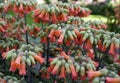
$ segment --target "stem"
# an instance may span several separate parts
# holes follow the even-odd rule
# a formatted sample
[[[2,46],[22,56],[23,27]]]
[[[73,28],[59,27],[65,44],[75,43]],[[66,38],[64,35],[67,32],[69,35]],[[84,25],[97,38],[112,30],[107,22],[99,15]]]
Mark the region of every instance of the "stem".
[[[25,34],[26,38],[26,44],[29,44],[28,38],[28,34],[27,29]],[[25,28],[27,24],[27,14],[25,12],[24,16],[25,24]]]
[[[46,56],[47,54],[46,59],[46,67],[50,66],[49,65],[49,56],[50,52],[49,54],[50,49],[49,51],[50,47],[49,48],[50,44],[50,41],[48,36],[47,40],[48,39],[47,43],[47,47]]]
[[[29,65],[28,67],[28,83],[33,83],[32,78],[32,76],[30,70],[31,69]]]
[[[46,46],[44,42],[43,44],[43,48],[44,54],[43,52],[43,57],[45,57],[46,53]],[[44,26],[42,22],[42,30]]]
[[[33,83],[32,80],[31,69],[29,65],[28,67],[28,83]],[[26,27],[27,23],[27,14],[25,12],[24,17],[25,24],[24,29]],[[26,44],[29,44],[28,38],[28,34],[27,29],[25,34],[26,40]]]

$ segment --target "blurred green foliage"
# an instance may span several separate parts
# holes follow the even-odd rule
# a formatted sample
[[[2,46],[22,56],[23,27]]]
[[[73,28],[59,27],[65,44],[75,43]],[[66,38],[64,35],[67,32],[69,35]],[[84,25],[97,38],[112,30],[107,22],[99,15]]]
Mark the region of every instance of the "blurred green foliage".
[[[0,3],[4,2],[4,0],[0,0]]]
[[[97,15],[101,15],[108,16],[109,13],[111,15],[109,16],[114,15],[114,10],[112,9],[114,9],[113,5],[109,2],[103,2],[105,3],[101,3],[91,4],[87,5],[88,8],[92,10],[92,14]]]

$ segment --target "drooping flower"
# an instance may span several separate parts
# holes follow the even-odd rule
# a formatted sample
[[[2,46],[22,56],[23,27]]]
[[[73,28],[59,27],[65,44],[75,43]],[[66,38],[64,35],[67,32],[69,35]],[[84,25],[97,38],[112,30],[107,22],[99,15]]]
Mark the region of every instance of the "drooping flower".
[[[22,75],[26,75],[26,67],[25,62],[20,64],[19,74]]]
[[[15,60],[12,60],[11,63],[9,71],[15,72],[17,68],[15,64]]]
[[[55,13],[56,12],[52,12],[52,16],[51,20],[52,18],[52,23],[57,23],[58,21],[57,17]]]
[[[106,77],[106,83],[120,83],[120,78],[118,78]]]
[[[58,40],[58,44],[62,44],[63,43],[64,35],[65,34],[61,34]]]
[[[55,65],[51,65],[47,68],[47,72],[51,72],[53,69]]]
[[[2,54],[2,58],[5,59],[7,55],[8,52],[3,52]]]
[[[93,79],[93,78],[101,76],[103,74],[99,71],[89,71],[88,70],[87,75],[89,79]]]
[[[81,36],[80,32],[76,29],[74,29],[75,33],[79,39],[80,36],[81,38]]]
[[[63,50],[60,54],[62,57],[63,55],[65,59],[68,60],[70,59],[70,55],[69,57]]]
[[[66,41],[66,46],[70,46],[71,42],[70,38],[69,40],[68,38]]]
[[[76,78],[77,77],[77,73],[75,69],[75,65],[74,67],[72,60],[68,60],[68,61],[72,75],[72,78]]]
[[[19,69],[20,67],[22,55],[21,57],[20,55],[16,58],[15,63],[15,67]]]
[[[51,73],[54,75],[56,75],[62,63],[61,61],[58,61],[53,69]]]
[[[86,43],[85,44],[85,49],[91,49],[92,47],[92,43],[91,45],[90,39],[87,39]]]
[[[44,9],[43,12],[42,10],[38,17],[43,20],[44,20],[44,16],[46,12]]]
[[[45,60],[43,60],[45,59],[37,55],[33,55],[34,59],[40,63],[42,64]]]
[[[115,53],[115,44],[113,43],[111,43],[109,51],[109,54],[114,55]]]
[[[19,11],[21,15],[24,11],[23,8],[23,4],[21,2],[20,4]]]
[[[53,29],[49,32],[51,33],[47,36],[50,38],[52,38],[54,36],[55,30]]]
[[[65,71],[65,67],[63,66],[62,65],[60,73],[59,78],[65,78],[66,76]]]
[[[61,33],[61,30],[55,30],[54,35],[57,37],[59,37]]]
[[[47,12],[46,11],[44,21],[49,21],[49,13]]]
[[[47,37],[41,37],[41,40],[39,40],[43,43],[47,43]]]
[[[98,40],[98,49],[101,50],[102,46],[102,41],[100,40]]]

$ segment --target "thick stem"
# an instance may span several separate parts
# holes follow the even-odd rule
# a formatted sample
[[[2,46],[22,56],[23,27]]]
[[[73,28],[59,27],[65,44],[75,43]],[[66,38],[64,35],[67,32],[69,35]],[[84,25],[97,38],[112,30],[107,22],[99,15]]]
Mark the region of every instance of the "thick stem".
[[[31,69],[29,65],[28,67],[28,83],[33,83],[32,80]],[[27,14],[25,12],[24,17],[25,24],[24,27],[25,28],[27,24]],[[26,40],[26,44],[29,44],[28,38],[28,34],[27,29],[25,33]]]
[[[32,78],[32,76],[30,70],[31,69],[29,65],[28,67],[28,83],[33,83]]]
[[[49,56],[50,52],[49,54],[50,50],[50,41],[48,36],[47,41],[47,45],[46,58],[46,67],[50,66],[49,65]]]
[[[28,34],[27,29],[25,34],[26,40],[26,44],[29,44],[28,38]],[[25,24],[25,28],[27,24],[27,14],[25,12],[24,16]]]

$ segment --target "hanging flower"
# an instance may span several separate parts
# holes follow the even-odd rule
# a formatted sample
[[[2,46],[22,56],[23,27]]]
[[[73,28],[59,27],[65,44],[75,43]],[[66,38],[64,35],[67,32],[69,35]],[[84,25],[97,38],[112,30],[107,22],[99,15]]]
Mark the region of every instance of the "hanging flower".
[[[89,79],[93,79],[93,78],[101,76],[103,74],[99,71],[88,71],[87,74]]]
[[[118,78],[106,77],[106,83],[120,83],[120,78]]]
[[[19,70],[19,74],[22,75],[26,75],[26,67],[25,62],[21,63],[20,66],[21,68]]]
[[[66,76],[65,71],[65,67],[63,66],[62,65],[60,73],[59,78],[65,78]]]
[[[109,54],[114,55],[115,53],[115,44],[113,43],[111,43],[109,51]]]

